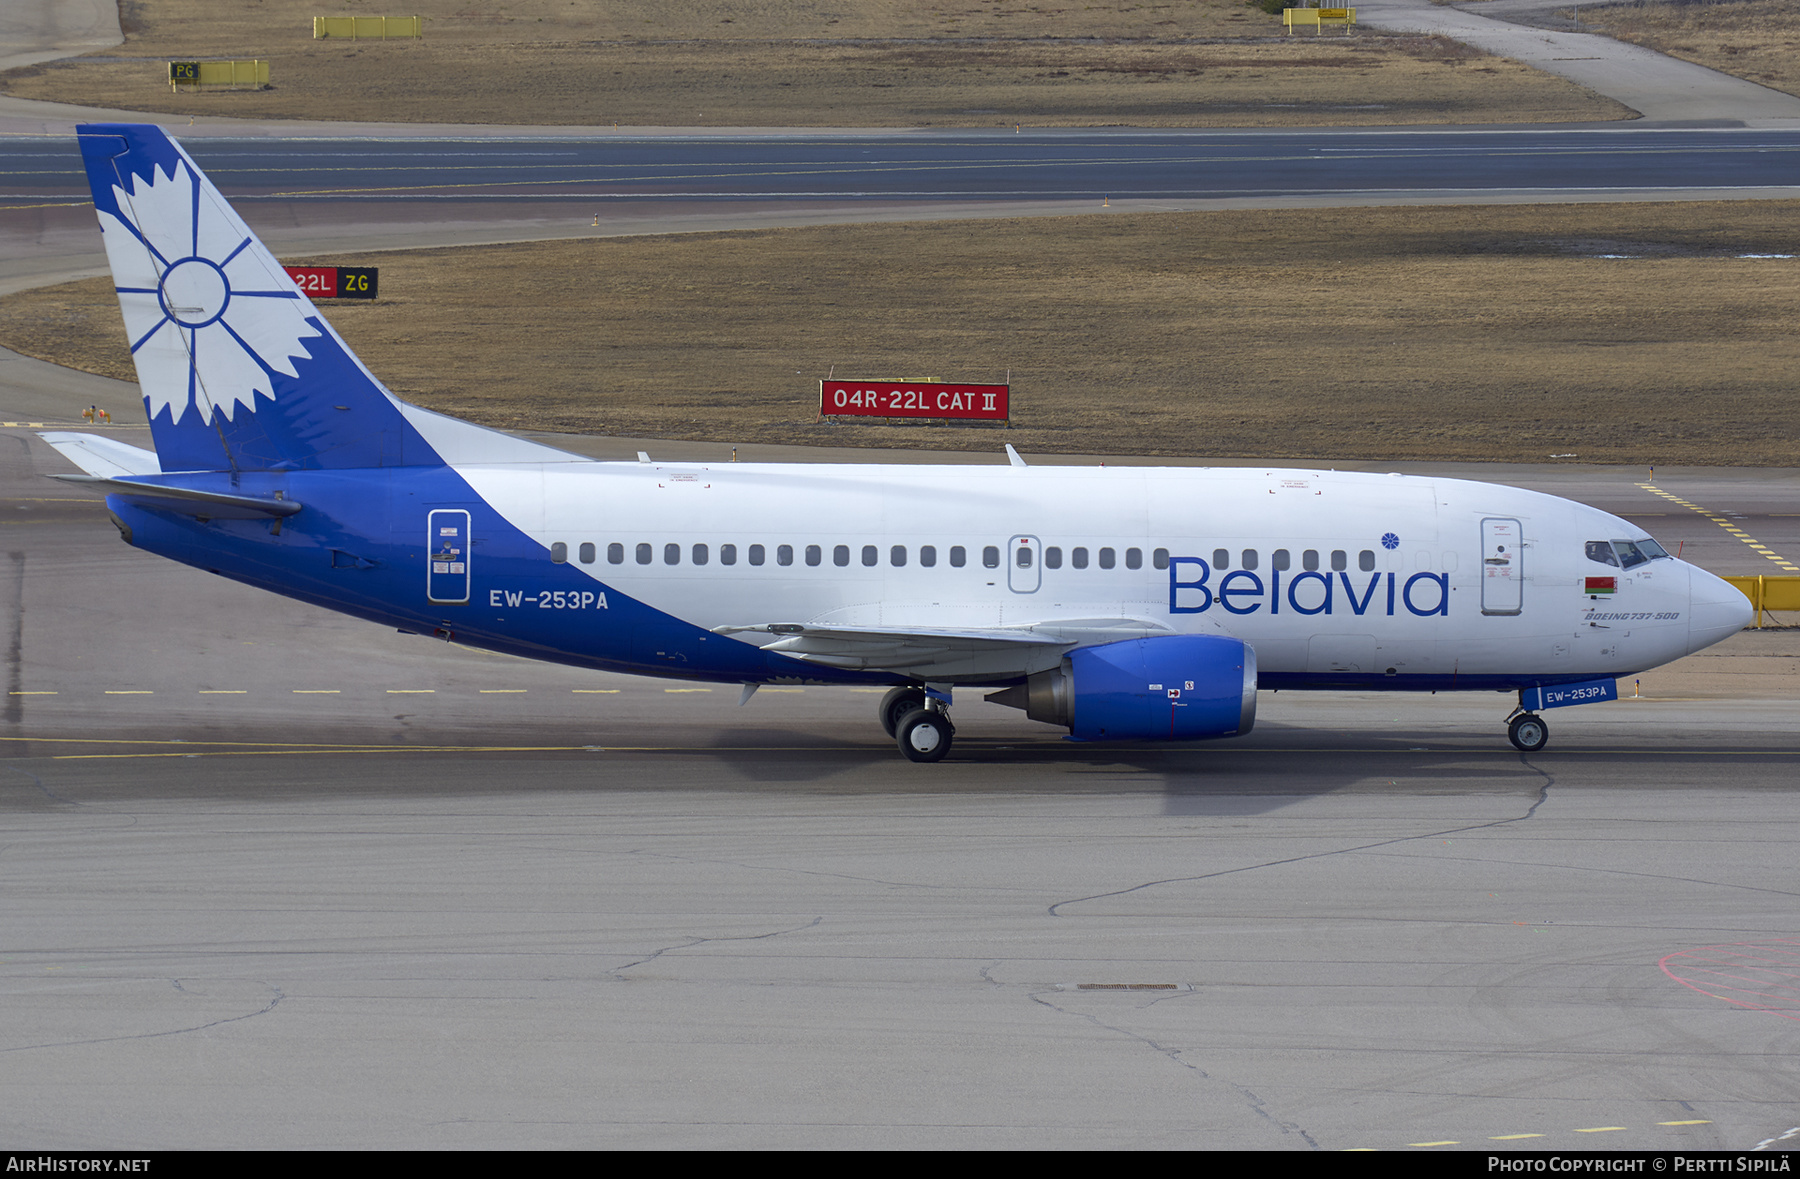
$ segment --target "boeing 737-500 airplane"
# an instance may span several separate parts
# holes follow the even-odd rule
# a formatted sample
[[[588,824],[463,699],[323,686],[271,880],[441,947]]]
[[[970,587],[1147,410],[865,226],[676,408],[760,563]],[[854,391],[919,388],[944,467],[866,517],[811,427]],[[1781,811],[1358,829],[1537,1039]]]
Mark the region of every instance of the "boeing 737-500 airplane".
[[[909,759],[934,762],[950,749],[952,689],[971,687],[1085,740],[1196,740],[1249,732],[1259,688],[1518,692],[1508,734],[1521,751],[1545,745],[1544,708],[1616,698],[1615,679],[1712,645],[1749,622],[1748,600],[1723,580],[1675,558],[1627,521],[1571,501],[1501,486],[1446,479],[1317,471],[1035,467],[1018,460],[994,467],[596,462],[423,410],[396,399],[367,371],[181,148],[156,126],[88,125],[79,139],[157,451],[81,433],[43,435],[87,473],[60,477],[103,487],[117,529],[129,544],[252,585],[403,630],[577,666],[740,685],[789,684],[891,685],[878,717]]]

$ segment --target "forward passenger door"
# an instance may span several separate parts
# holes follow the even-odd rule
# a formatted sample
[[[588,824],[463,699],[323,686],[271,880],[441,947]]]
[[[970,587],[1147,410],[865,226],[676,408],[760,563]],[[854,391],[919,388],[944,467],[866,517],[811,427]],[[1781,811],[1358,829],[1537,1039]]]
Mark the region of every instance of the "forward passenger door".
[[[1519,520],[1507,518],[1484,518],[1481,522],[1481,544],[1482,562],[1481,607],[1483,615],[1519,615],[1522,609],[1523,564],[1522,559],[1522,529]]]

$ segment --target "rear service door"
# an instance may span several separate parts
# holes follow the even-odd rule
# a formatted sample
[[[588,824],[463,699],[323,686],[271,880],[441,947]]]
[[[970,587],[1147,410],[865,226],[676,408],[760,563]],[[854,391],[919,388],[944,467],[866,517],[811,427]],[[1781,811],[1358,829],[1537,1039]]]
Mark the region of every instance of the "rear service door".
[[[467,604],[470,594],[469,548],[470,536],[470,512],[460,509],[438,509],[429,512],[427,549],[428,567],[428,601],[435,603]]]

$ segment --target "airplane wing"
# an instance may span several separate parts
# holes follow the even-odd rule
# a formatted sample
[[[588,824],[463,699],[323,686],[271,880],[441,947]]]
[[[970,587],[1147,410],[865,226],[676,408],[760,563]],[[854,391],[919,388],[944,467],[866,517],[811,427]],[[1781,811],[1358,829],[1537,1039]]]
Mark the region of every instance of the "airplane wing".
[[[1147,620],[1119,618],[1060,620],[1023,626],[967,629],[792,623],[762,623],[717,627],[714,632],[750,642],[760,648],[820,665],[852,670],[887,671],[927,680],[989,680],[1017,678],[1058,665],[1066,652],[1075,647],[1172,633],[1168,627]]]

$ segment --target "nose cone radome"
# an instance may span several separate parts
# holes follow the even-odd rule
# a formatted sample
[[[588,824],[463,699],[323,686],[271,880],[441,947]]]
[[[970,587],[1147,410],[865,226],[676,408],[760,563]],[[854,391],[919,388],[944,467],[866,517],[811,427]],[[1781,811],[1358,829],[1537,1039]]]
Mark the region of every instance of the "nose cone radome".
[[[1689,651],[1694,652],[1714,644],[1749,625],[1755,613],[1748,598],[1731,584],[1712,574],[1697,568],[1691,568],[1689,627]]]

